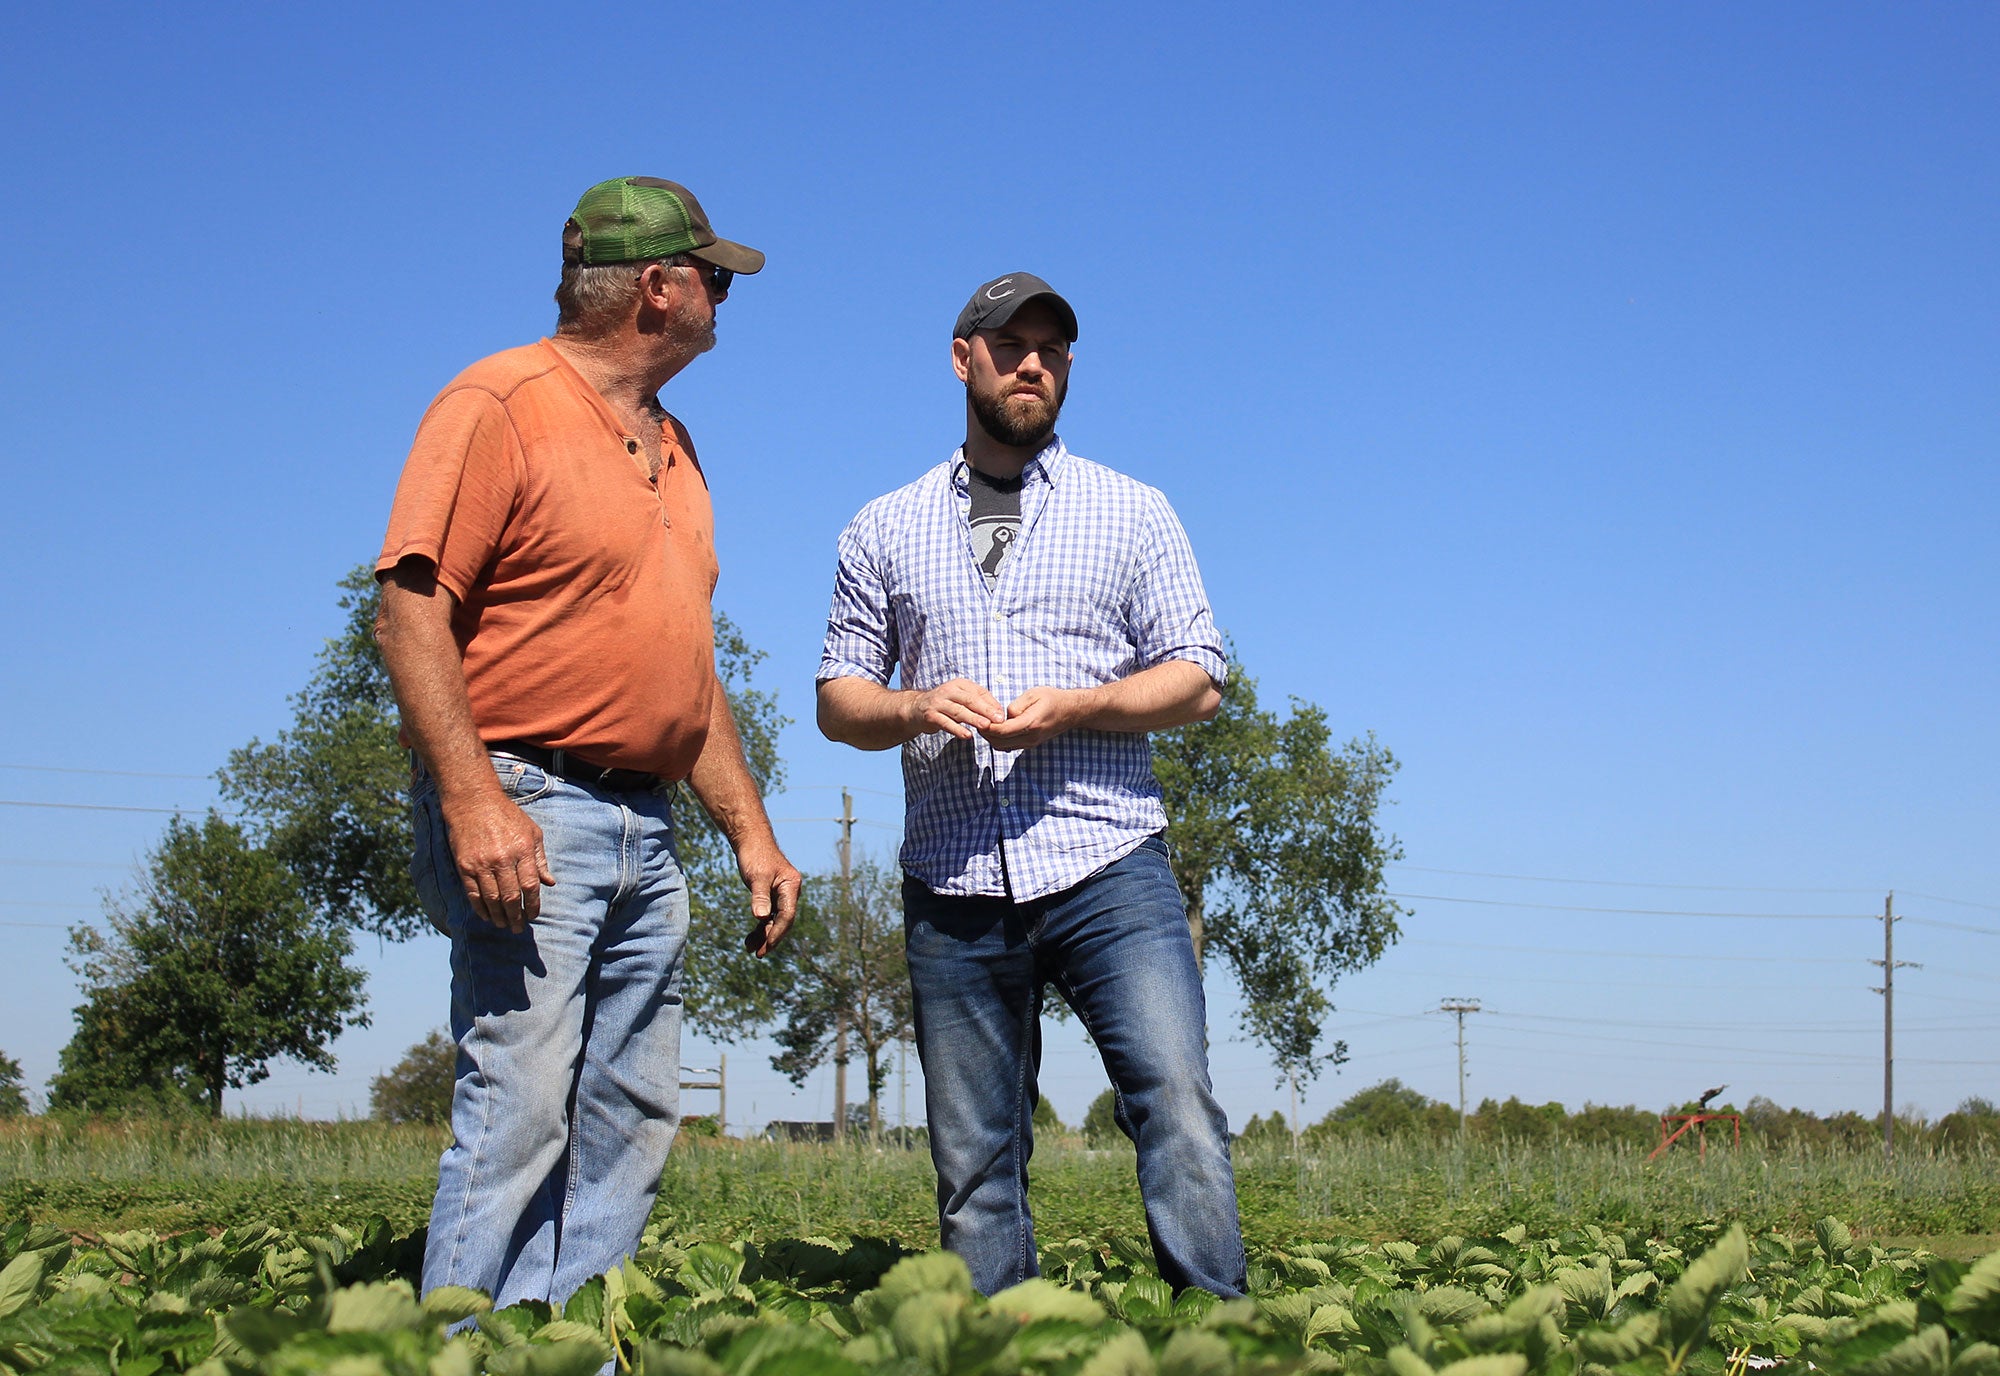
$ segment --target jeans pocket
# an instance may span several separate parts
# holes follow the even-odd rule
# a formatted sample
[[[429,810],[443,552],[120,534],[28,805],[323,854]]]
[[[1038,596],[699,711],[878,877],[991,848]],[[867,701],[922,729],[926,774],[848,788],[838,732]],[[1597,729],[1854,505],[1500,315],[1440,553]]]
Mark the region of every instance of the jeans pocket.
[[[449,905],[443,883],[444,872],[456,876],[455,862],[451,858],[434,786],[412,785],[412,849],[410,875],[424,911],[434,928],[448,935]]]
[[[555,777],[537,766],[525,762],[502,756],[495,756],[493,763],[502,790],[517,805],[535,801],[550,792],[555,782]]]

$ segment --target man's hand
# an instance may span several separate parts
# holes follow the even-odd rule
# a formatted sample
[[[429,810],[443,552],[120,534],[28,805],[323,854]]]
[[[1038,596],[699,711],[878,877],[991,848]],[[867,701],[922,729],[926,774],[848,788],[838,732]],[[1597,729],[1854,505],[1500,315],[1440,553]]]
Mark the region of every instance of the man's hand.
[[[1091,709],[1090,690],[1068,690],[1042,686],[1029,689],[1007,706],[1005,721],[981,729],[982,733],[994,748],[1004,750],[1024,750],[1045,742],[1082,724]]]
[[[960,739],[969,739],[975,730],[984,731],[1005,721],[1008,713],[985,687],[966,679],[956,678],[934,688],[916,693],[908,702],[906,714],[910,737],[941,729]]]
[[[760,957],[768,956],[794,922],[802,881],[801,874],[784,856],[773,839],[745,846],[736,853],[739,870],[750,895],[753,924],[744,941],[745,950]]]
[[[496,787],[478,793],[469,801],[442,804],[452,855],[464,890],[475,913],[490,924],[518,934],[539,915],[541,886],[555,883],[545,853],[541,828],[517,805]]]

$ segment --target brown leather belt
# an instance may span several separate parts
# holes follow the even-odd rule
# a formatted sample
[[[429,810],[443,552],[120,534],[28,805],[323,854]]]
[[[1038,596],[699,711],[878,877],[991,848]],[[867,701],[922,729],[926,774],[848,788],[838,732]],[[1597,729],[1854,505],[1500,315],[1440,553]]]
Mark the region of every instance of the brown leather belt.
[[[612,792],[652,791],[664,781],[658,774],[625,768],[608,768],[596,765],[563,750],[555,750],[521,741],[487,742],[487,750],[517,758],[560,778]]]

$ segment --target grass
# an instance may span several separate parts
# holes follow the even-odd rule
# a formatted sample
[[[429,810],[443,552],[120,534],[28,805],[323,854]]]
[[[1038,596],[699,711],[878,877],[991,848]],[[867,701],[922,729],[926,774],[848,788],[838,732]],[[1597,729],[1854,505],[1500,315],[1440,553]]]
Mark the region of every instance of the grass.
[[[1741,1221],[1753,1231],[1801,1232],[1830,1214],[1872,1238],[1974,1256],[2000,1245],[2000,1160],[1907,1152],[1890,1165],[1874,1151],[1710,1150],[1705,1162],[1690,1152],[1647,1163],[1642,1152],[1621,1147],[1493,1144],[1369,1138],[1295,1156],[1287,1145],[1238,1144],[1237,1174],[1246,1239],[1255,1247],[1330,1236],[1431,1239],[1451,1233],[1490,1234],[1517,1222],[1540,1234],[1597,1224],[1667,1235],[1702,1220]],[[30,1119],[0,1124],[0,1222],[27,1216],[85,1234],[139,1228],[168,1232],[256,1221],[312,1230],[383,1214],[402,1232],[421,1226],[427,1215],[445,1130],[371,1123],[270,1120],[88,1122]],[[925,1154],[866,1146],[682,1140],[667,1167],[656,1216],[672,1230],[712,1234],[718,1225],[749,1237],[877,1235],[924,1247],[935,1245],[934,1176]],[[1129,1149],[1090,1150],[1072,1139],[1043,1144],[1031,1170],[1039,1238],[1045,1243],[1143,1232],[1144,1222]]]

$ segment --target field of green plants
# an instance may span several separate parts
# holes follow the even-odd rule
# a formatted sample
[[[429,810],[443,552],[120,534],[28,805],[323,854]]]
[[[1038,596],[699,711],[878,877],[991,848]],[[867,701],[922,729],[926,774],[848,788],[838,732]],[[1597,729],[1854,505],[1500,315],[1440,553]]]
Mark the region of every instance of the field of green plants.
[[[1969,1259],[2000,1244],[2000,1163],[1981,1157],[1711,1151],[1647,1164],[1633,1151],[1376,1140],[1300,1156],[1261,1147],[1238,1159],[1253,1294],[1243,1302],[1169,1293],[1152,1266],[1127,1153],[1056,1144],[1037,1152],[1034,1179],[1044,1278],[987,1300],[974,1295],[957,1260],[936,1252],[929,1167],[921,1154],[867,1147],[718,1142],[677,1146],[642,1254],[556,1311],[528,1304],[497,1312],[469,1291],[417,1297],[414,1284],[439,1133],[367,1123],[66,1123],[42,1118],[0,1129],[0,1372],[409,1373],[675,1373],[1210,1373],[1304,1370],[1493,1376],[1607,1371],[1742,1373],[1770,1362],[1846,1374],[2000,1373],[2000,1253]]]

